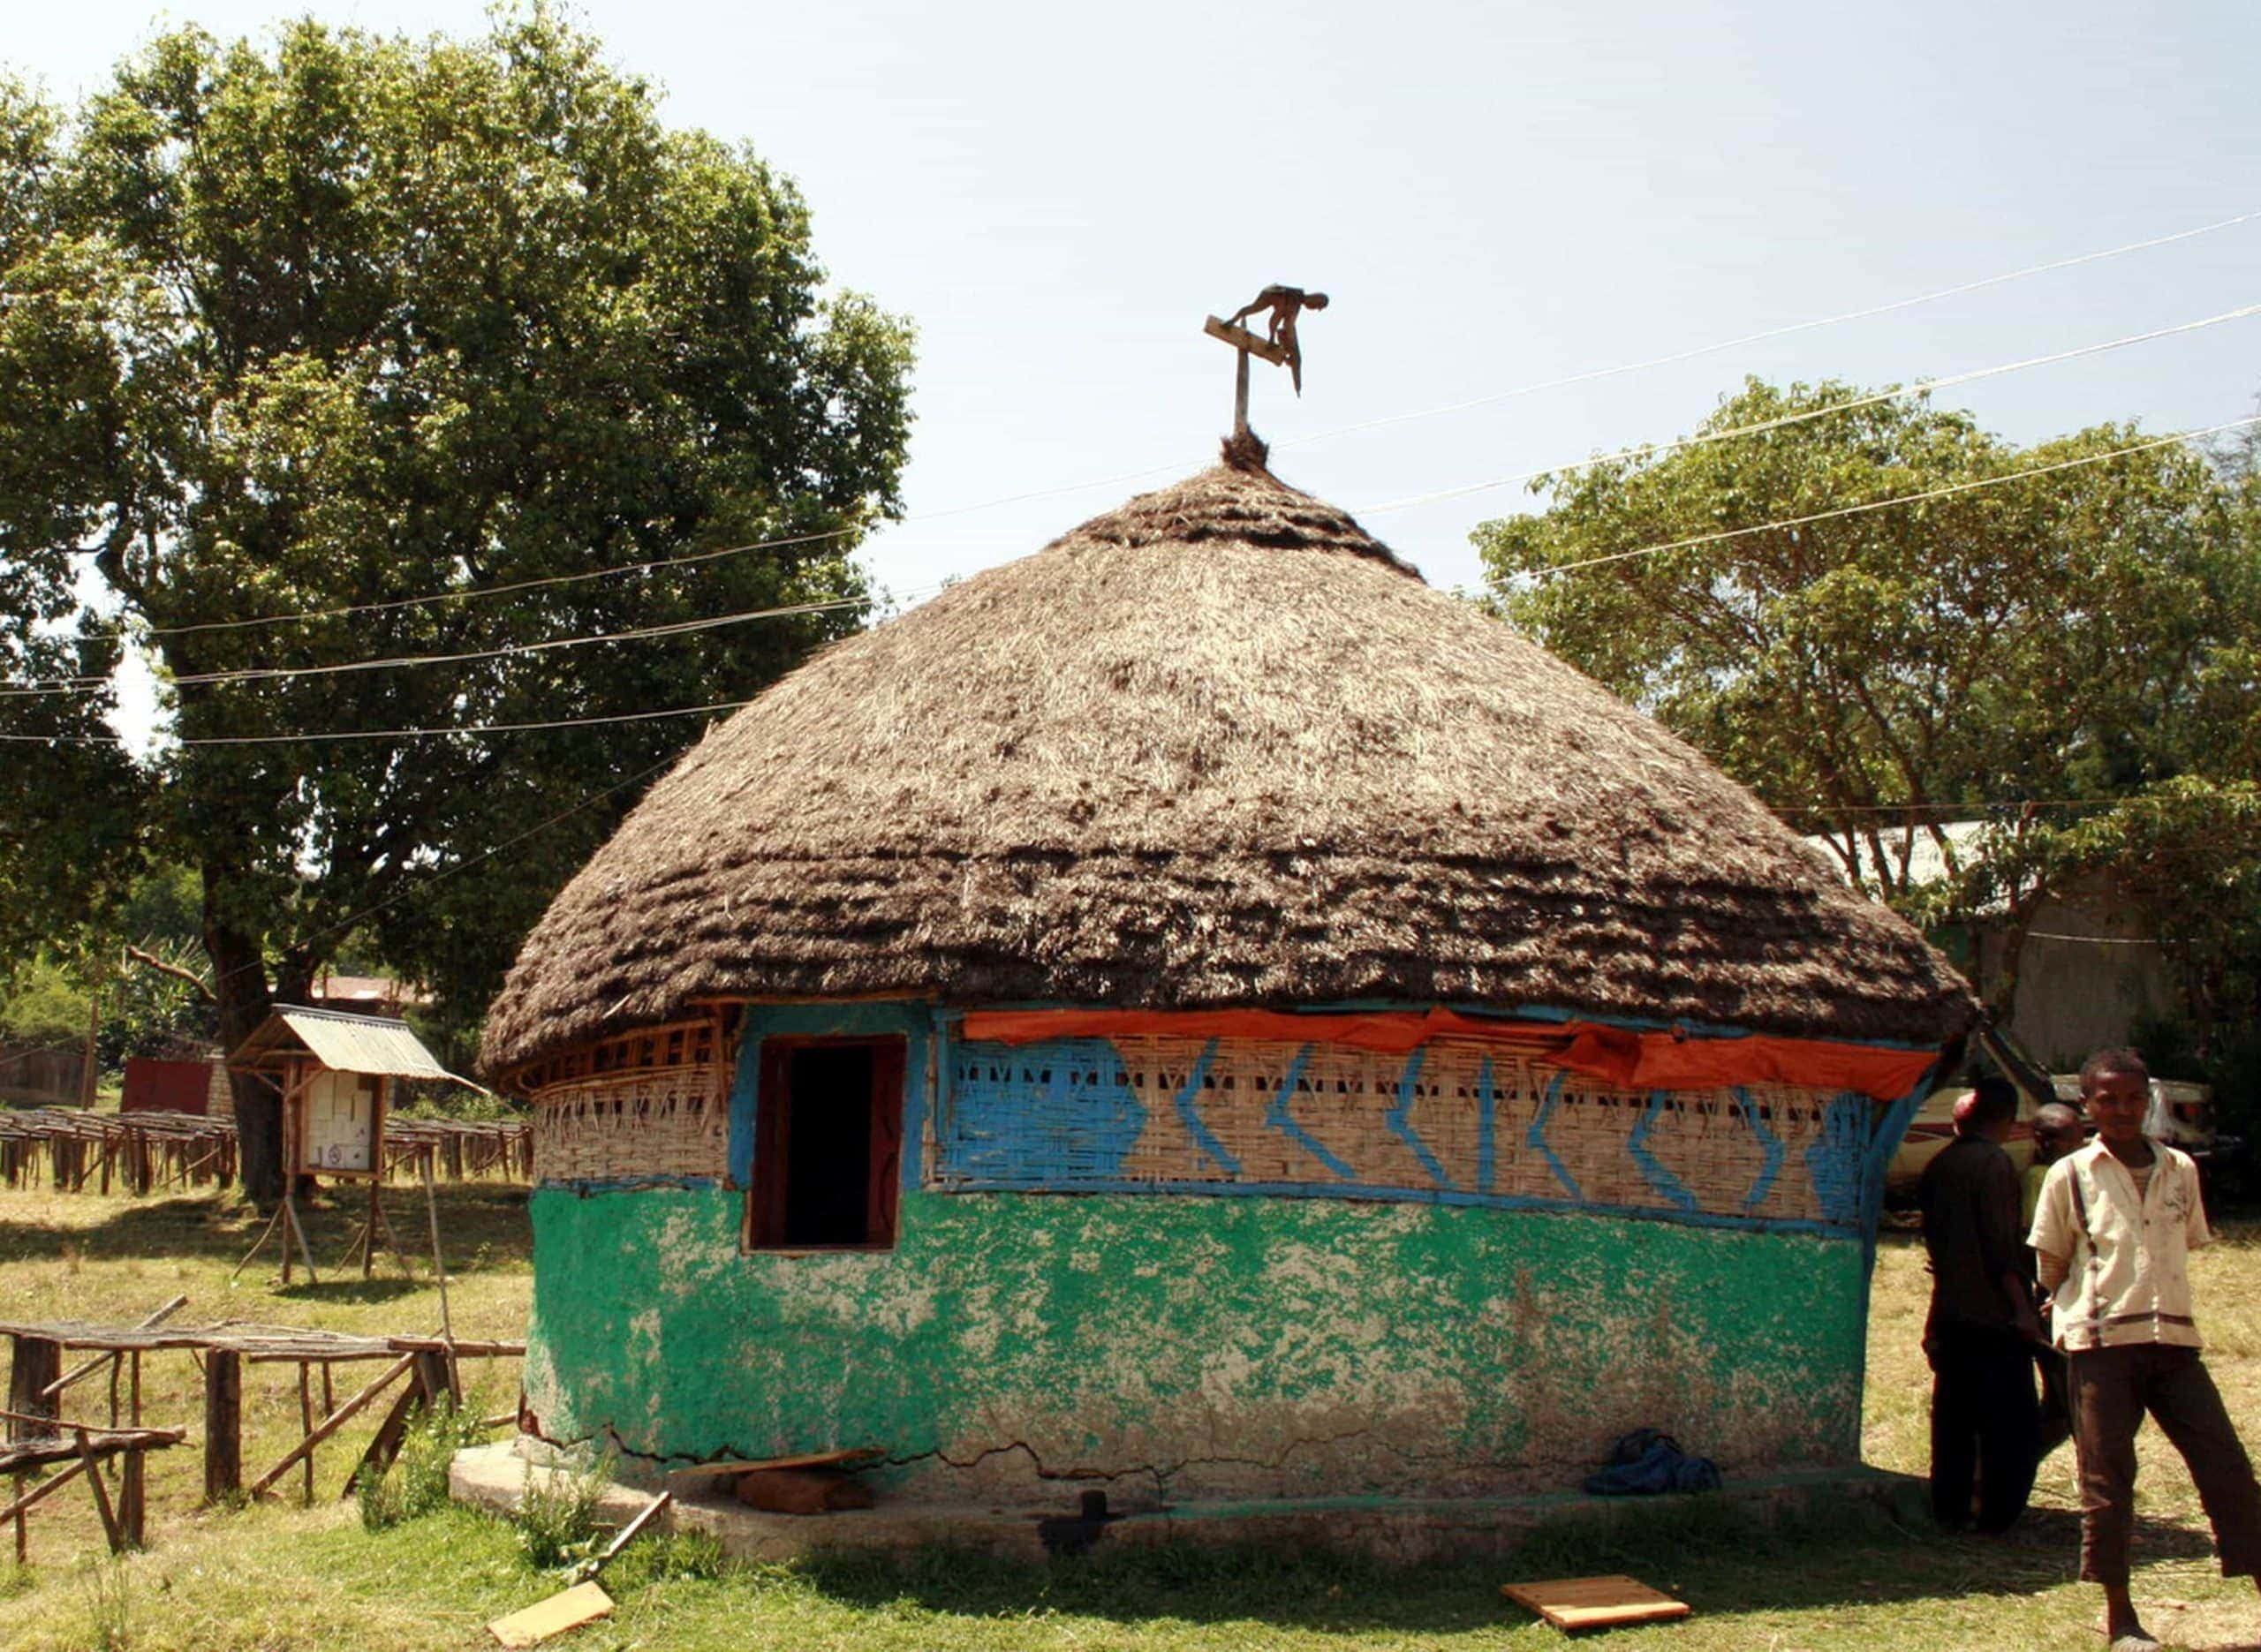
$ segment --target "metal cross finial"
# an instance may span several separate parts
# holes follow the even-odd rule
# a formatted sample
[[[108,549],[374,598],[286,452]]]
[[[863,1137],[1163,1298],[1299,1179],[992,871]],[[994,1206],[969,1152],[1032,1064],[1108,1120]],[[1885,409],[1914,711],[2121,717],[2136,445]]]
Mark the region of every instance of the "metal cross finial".
[[[1297,395],[1300,396],[1302,360],[1297,329],[1297,318],[1303,310],[1323,310],[1330,303],[1326,294],[1276,283],[1267,286],[1228,321],[1211,315],[1205,321],[1205,332],[1234,346],[1236,351],[1235,439],[1248,438],[1249,356],[1255,354],[1275,365],[1289,366]],[[1260,338],[1238,323],[1259,312],[1269,310],[1265,337]]]

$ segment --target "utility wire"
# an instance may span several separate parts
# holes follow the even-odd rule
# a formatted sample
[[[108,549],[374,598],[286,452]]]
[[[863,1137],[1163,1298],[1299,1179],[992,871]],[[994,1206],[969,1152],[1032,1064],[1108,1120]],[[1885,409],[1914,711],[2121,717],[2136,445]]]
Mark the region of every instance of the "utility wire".
[[[480,734],[497,734],[621,724],[736,710],[752,702],[744,698],[669,709],[583,718],[512,722],[414,727],[381,730],[331,730],[285,735],[246,735],[178,738],[170,743],[182,747],[212,747],[364,740],[397,740]],[[55,735],[0,734],[0,742],[109,746],[125,744],[122,735]]]
[[[167,680],[174,686],[200,686],[231,683],[269,681],[439,664],[454,664],[554,651],[605,643],[647,640],[692,634],[762,619],[832,612],[869,606],[869,599],[858,597],[745,611],[613,632],[542,640],[455,653],[401,656],[294,668],[253,668],[178,675]],[[0,690],[0,698],[96,693],[110,685],[107,675],[54,679],[40,686]],[[906,594],[919,597],[940,587],[926,587]]]
[[[1778,418],[1537,468],[1524,472],[1364,508],[1355,514],[1372,516],[1493,490],[1542,478],[1573,473],[1614,463],[1652,458],[1675,451],[1780,429],[1891,401],[1922,395],[2037,366],[2049,366],[2183,334],[2261,314],[2261,303],[2194,321],[2067,351],[1931,379]]]
[[[1711,544],[1959,494],[2106,462],[2261,423],[2261,415],[2255,415],[2207,427],[2164,436],[2101,453],[2017,470],[1917,493],[1845,506],[1796,517],[1640,547],[1558,564],[1517,570],[1519,575],[1534,577],[1551,577],[1645,556]]]
[[[1548,568],[1518,570],[1531,577],[1564,573],[1594,566],[1950,496],[2098,464],[2261,423],[2261,413],[2210,426],[2155,438],[2107,451],[1928,490],[1759,524],[1642,547]],[[284,744],[316,741],[416,738],[537,730],[612,724],[737,710],[752,700],[736,699],[664,710],[580,719],[373,730],[321,731],[293,735],[200,737],[176,742],[182,746]],[[2008,807],[2012,803],[1802,806],[1791,811],[1809,813],[1910,811],[1923,809]],[[125,743],[120,736],[0,734],[0,742],[54,744],[107,745]],[[2077,807],[2114,799],[2042,802],[2038,807]]]
[[[655,558],[568,574],[429,593],[425,595],[284,614],[163,627],[113,627],[106,635],[150,637],[186,635],[388,612],[429,604],[480,599],[579,583],[624,573],[646,573],[763,550],[791,547],[851,536],[866,531],[859,525],[823,532],[730,546],[665,558]]]
[[[2063,799],[2015,799],[1957,800],[1859,804],[1849,803],[1824,803],[1783,806],[1774,811],[1806,815],[1826,813],[1902,813],[1993,810],[2068,809],[2114,806],[2137,801],[2160,801],[2138,793],[2122,796]],[[1972,823],[1967,820],[1908,822],[1917,829]]]
[[[1298,447],[1347,434],[1468,411],[1533,394],[1676,364],[1726,351],[1818,328],[1869,319],[2022,279],[2175,243],[2259,220],[2261,211],[2253,211],[2185,230],[2034,266],[1834,315],[1791,323],[1647,359],[1584,372],[1437,407],[1369,420],[1276,443],[1277,448]]]
[[[1485,491],[1542,476],[1588,469],[1614,461],[1651,457],[1674,450],[1771,432],[1864,407],[2036,366],[2057,364],[2261,314],[2261,303],[2205,318],[2067,351],[1924,381],[1826,406],[1589,459],[1546,466],[1515,476],[1398,501],[1359,512],[1369,516]],[[860,605],[861,598],[743,613],[596,636],[563,638],[459,653],[411,656],[298,668],[259,668],[185,675],[171,680],[178,686],[284,679],[376,669],[456,663],[609,642],[670,637],[781,615],[826,611]],[[0,690],[0,698],[100,691],[110,680],[106,676],[57,680],[50,685]]]
[[[399,903],[424,896],[439,883],[514,847],[639,783],[677,761],[679,754],[673,754],[549,817],[495,845],[453,865],[424,874],[418,881],[328,927],[295,938],[291,945],[297,948],[342,933]],[[216,989],[222,980],[258,969],[263,976],[267,962],[263,959],[215,975],[208,984]]]
[[[1683,362],[1754,343],[1886,314],[2015,281],[2187,240],[2261,219],[2257,210],[2176,232],[2015,270],[1840,314],[1796,322],[1653,358],[1521,386],[1465,401],[1346,426],[1279,442],[1281,448],[1299,447],[1391,425],[1450,414],[1549,390]],[[568,574],[374,602],[169,627],[133,628],[132,634],[146,637],[184,635],[389,612],[427,604],[469,600],[569,585],[628,573],[647,573],[765,550],[793,547],[850,537],[872,530],[873,524],[730,546],[670,557],[651,558]],[[912,525],[1181,471],[1185,462],[1174,462],[1093,480],[1013,494],[904,517],[896,525]],[[109,635],[128,635],[129,628],[117,627]]]

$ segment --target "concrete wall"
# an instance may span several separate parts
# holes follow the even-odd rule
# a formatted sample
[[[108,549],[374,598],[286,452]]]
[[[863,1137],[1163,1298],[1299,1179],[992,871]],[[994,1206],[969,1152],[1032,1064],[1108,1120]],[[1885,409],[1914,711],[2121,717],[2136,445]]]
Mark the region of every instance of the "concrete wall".
[[[923,1005],[749,1010],[732,1098],[729,1184],[541,1187],[532,1198],[537,1279],[526,1379],[528,1401],[548,1440],[611,1439],[627,1467],[872,1446],[888,1455],[881,1483],[919,1500],[1059,1508],[1079,1480],[1103,1478],[1123,1506],[1194,1499],[1512,1493],[1574,1485],[1622,1431],[1653,1424],[1732,1469],[1856,1461],[1867,1255],[1858,1188],[1874,1106],[1832,1102],[1808,1115],[1809,1145],[1712,1115],[1688,1147],[1733,1155],[1722,1214],[1693,1210],[1649,1108],[1625,1108],[1623,1198],[1651,1200],[1645,1211],[1578,1209],[1557,1145],[1500,1121],[1554,1181],[1553,1208],[1477,1188],[1452,1152],[1423,1150],[1418,1110],[1381,1135],[1402,1149],[1395,1176],[1437,1176],[1434,1188],[1363,1188],[1354,1197],[1266,1182],[1192,1192],[1042,1192],[950,1184],[949,1163],[999,1128],[994,1107],[952,1110],[949,1043]],[[740,1244],[764,1035],[883,1033],[908,1039],[899,1239],[887,1253],[746,1254]],[[1612,1165],[1570,1156],[1587,1188]],[[1827,1220],[1759,1219],[1797,1207]],[[1145,1109],[1165,1124],[1192,1105]]]
[[[2097,1049],[2127,1045],[2136,1019],[2179,1010],[2182,1000],[2158,944],[2109,880],[2097,878],[2044,903],[2031,923],[2019,955],[2018,981],[2008,1026],[2014,1037],[2053,1071],[2074,1071]],[[1980,967],[1985,992],[1993,992],[2001,975],[2004,937],[1993,933],[1983,938]]]

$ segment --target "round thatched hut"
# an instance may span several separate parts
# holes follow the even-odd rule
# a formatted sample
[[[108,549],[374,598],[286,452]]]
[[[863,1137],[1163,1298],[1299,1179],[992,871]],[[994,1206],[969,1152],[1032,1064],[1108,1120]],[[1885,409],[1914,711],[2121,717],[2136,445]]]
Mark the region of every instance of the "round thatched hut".
[[[533,930],[488,1022],[485,1064],[535,1109],[536,1294],[526,1381],[530,1426],[554,1442],[608,1437],[632,1464],[876,1447],[885,1492],[909,1500],[1060,1505],[1059,1480],[1106,1476],[1124,1502],[1507,1493],[1565,1485],[1622,1429],[1655,1423],[1737,1471],[1856,1458],[1868,1270],[1883,1168],[1911,1106],[1974,1015],[1963,985],[1909,928],[1853,893],[1746,792],[1657,725],[1473,607],[1432,589],[1347,516],[1255,469],[1223,466],[1142,498],[815,658],[707,735],[646,799]]]

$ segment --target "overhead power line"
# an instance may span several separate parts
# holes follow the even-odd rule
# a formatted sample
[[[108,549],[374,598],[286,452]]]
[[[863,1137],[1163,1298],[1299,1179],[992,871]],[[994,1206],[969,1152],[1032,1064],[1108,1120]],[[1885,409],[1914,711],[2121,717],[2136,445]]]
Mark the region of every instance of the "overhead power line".
[[[546,639],[453,653],[399,656],[304,667],[243,668],[180,675],[168,679],[176,687],[280,680],[441,664],[457,664],[610,643],[648,640],[692,634],[759,620],[830,612],[868,606],[868,598],[851,598],[752,610],[612,632]],[[0,698],[95,693],[108,686],[110,679],[103,675],[57,679],[38,686],[0,690]],[[930,587],[907,593],[917,597],[940,587]]]
[[[1823,328],[1866,320],[2026,278],[2155,248],[2261,220],[2261,211],[2251,211],[2191,229],[2026,268],[1826,317],[1790,323],[1660,356],[1548,380],[1436,407],[1372,419],[1276,443],[1281,449],[1302,446],[1351,434],[1472,410],[1534,394],[1677,364],[1733,349]]]
[[[1724,530],[1543,567],[1517,570],[1532,577],[1549,577],[1645,556],[1812,524],[1817,523],[1960,494],[2098,464],[2261,423],[2259,414],[2206,427],[2160,437],[2106,451],[1925,490],[1736,529]]]
[[[1441,406],[1350,425],[1282,441],[1279,448],[1298,447],[1404,422],[1443,416],[1542,392],[1683,362],[1744,345],[1882,315],[2019,280],[2166,245],[2260,220],[2256,210],[2186,230],[2015,270],[1839,314],[1795,322],[1652,358],[1535,382]],[[369,615],[437,603],[457,602],[556,587],[621,575],[689,566],[764,550],[789,548],[846,538],[871,531],[873,524],[748,542],[667,557],[647,558],[573,573],[431,592],[418,596],[169,627],[135,628],[131,634],[150,637],[191,634]],[[897,525],[912,525],[1175,473],[1198,460],[1178,461],[1070,485],[1025,492],[903,517]],[[111,635],[126,636],[129,628],[119,627]]]
[[[525,721],[417,727],[375,730],[329,730],[284,735],[201,736],[176,739],[173,743],[186,747],[215,747],[367,740],[400,740],[459,735],[525,732],[629,723],[735,710],[752,702],[742,698],[661,710],[589,717]],[[0,734],[0,741],[55,744],[123,745],[123,737],[115,735],[53,735]]]
[[[1493,490],[1546,477],[1574,473],[1615,463],[1647,459],[1672,452],[1780,429],[1887,402],[1922,395],[2030,368],[2053,365],[2193,332],[2261,314],[2260,303],[2193,321],[2062,351],[1918,381],[1859,397],[1766,420],[1535,468],[1525,472],[1362,508],[1357,515],[1372,516]]]
[[[2232,430],[2261,425],[2261,413],[2206,427],[2151,439],[2106,451],[1924,491],[1677,540],[1649,545],[1548,568],[1519,570],[1531,576],[1552,575],[1654,554],[1800,526],[1824,520],[1901,507],[2099,464]],[[656,711],[577,719],[414,728],[387,730],[341,730],[261,735],[199,737],[177,742],[185,746],[292,744],[313,741],[428,738],[464,735],[496,734],[612,724],[731,711],[751,703],[751,699],[735,699]],[[4,734],[0,743],[103,745],[125,743],[117,736]],[[1909,811],[1929,808],[2009,806],[1982,803],[1943,804],[1811,805],[1802,812]],[[2070,807],[2112,800],[2072,800],[2037,804],[2042,807]]]
[[[2137,802],[2160,802],[2156,796],[2137,793],[2120,796],[2061,799],[2019,798],[1871,803],[1822,803],[1780,806],[1774,812],[1803,814],[1832,813],[1910,815],[1920,812],[1935,814],[1955,811],[2069,809],[2117,806]],[[1919,830],[1962,823],[1954,820],[1928,820],[1901,823]]]
[[[1554,464],[1520,474],[1369,508],[1358,514],[1372,515],[1493,489],[1520,481],[1771,432],[1864,407],[2038,366],[2054,364],[2174,336],[2261,313],[2261,303],[2208,317],[2070,350],[1924,381],[1826,406],[1584,460]],[[631,641],[674,636],[783,615],[813,613],[858,606],[865,599],[847,599],[833,602],[795,605],[610,633],[556,639],[457,653],[408,656],[292,668],[254,668],[185,675],[172,680],[178,686],[276,680],[379,669],[458,663],[602,643]],[[107,675],[60,679],[45,685],[0,690],[0,698],[100,691],[109,682]]]
[[[675,763],[680,754],[672,754],[548,817],[481,852],[452,865],[425,873],[414,883],[333,924],[294,939],[293,945],[301,947],[345,932],[392,907],[426,896],[436,885],[526,841],[647,779]],[[213,976],[210,984],[216,988],[222,980],[257,970],[263,976],[267,962],[262,959]]]
[[[363,615],[439,603],[489,598],[579,583],[624,573],[649,573],[659,570],[691,565],[760,550],[787,548],[851,536],[866,531],[862,525],[731,546],[663,558],[654,558],[572,573],[434,592],[418,596],[276,615],[162,627],[114,627],[109,635],[155,637],[263,627],[290,622]]]

